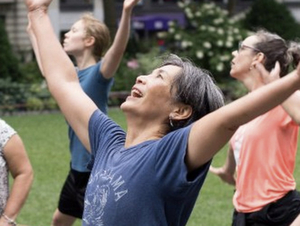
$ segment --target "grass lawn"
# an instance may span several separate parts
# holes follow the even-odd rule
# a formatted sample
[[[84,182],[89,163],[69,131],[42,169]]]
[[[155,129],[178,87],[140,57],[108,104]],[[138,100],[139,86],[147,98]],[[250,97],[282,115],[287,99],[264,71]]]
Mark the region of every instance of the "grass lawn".
[[[19,132],[24,142],[34,169],[35,177],[33,185],[29,197],[18,218],[18,223],[33,226],[45,226],[50,225],[52,215],[57,206],[58,197],[63,183],[69,168],[70,155],[68,149],[67,127],[63,116],[59,113],[48,114],[9,116],[1,117]],[[233,194],[233,187],[223,183],[215,176],[209,173],[187,226],[229,226],[231,221],[232,207],[231,199]],[[118,109],[110,109],[109,114],[116,121],[124,128],[126,127],[124,117]],[[218,166],[222,165],[226,155],[226,146],[225,149],[218,153],[214,158],[213,165]],[[298,189],[300,184],[300,158],[297,159],[295,174],[298,184]],[[81,225],[81,221],[77,221],[75,226]]]

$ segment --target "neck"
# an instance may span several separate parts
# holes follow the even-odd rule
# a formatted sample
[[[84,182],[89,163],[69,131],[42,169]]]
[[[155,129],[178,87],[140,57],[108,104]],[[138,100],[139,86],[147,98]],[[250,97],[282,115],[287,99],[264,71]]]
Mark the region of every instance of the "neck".
[[[77,64],[77,66],[79,69],[80,70],[84,69],[96,64],[97,62],[95,58],[89,53],[85,52],[84,54],[80,55],[78,55],[74,56]]]
[[[264,84],[261,77],[258,73],[252,72],[250,71],[241,81],[250,92],[255,90],[263,86]]]
[[[155,121],[148,121],[144,119],[140,119],[137,117],[130,117],[126,114],[127,122],[127,133],[126,138],[125,147],[129,147],[149,140],[153,140],[157,139],[162,138],[165,134],[166,129],[164,125]]]

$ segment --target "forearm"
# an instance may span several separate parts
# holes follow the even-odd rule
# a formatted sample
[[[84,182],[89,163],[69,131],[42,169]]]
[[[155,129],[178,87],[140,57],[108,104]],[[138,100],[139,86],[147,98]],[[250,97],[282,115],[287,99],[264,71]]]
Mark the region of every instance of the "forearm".
[[[105,55],[102,62],[101,72],[105,78],[109,79],[109,78],[113,77],[118,68],[121,61],[127,45],[129,39],[130,29],[130,23],[131,13],[132,9],[128,10],[130,9],[124,10],[123,8],[123,11],[120,23],[119,22],[119,27],[115,36],[113,43]]]
[[[116,52],[123,54],[126,48],[128,40],[129,40],[131,20],[132,9],[127,9],[126,11],[124,8],[122,14],[121,19],[119,25],[119,27],[115,36],[112,46],[114,46]]]
[[[222,109],[223,116],[227,117],[227,121],[224,122],[228,128],[232,128],[234,129],[247,122],[279,105],[295,92],[299,88],[300,84],[300,77],[295,70],[288,75],[284,77],[279,80],[260,88],[237,100],[229,104]]]
[[[15,177],[14,180],[10,193],[10,194],[8,199],[3,213],[11,219],[15,220],[17,217],[27,198],[33,181],[33,173],[31,170],[28,170],[28,171]]]
[[[228,142],[238,127],[248,122],[271,109],[280,104],[300,87],[300,78],[296,71],[293,72],[277,81],[262,87],[235,101],[209,114],[198,121],[193,126],[190,134],[189,143],[189,148],[187,158],[191,170],[195,169],[207,162]],[[200,136],[203,139],[199,139]]]

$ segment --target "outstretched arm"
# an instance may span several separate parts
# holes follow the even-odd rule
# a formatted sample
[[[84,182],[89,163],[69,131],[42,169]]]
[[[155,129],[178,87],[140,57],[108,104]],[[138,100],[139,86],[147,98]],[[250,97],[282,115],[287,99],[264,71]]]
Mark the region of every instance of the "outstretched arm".
[[[129,39],[130,29],[130,22],[132,11],[134,7],[139,1],[140,0],[124,0],[122,14],[118,29],[115,37],[113,43],[103,58],[102,63],[102,65],[100,69],[104,77],[108,79],[114,76],[114,75],[118,68],[121,61]]]
[[[209,171],[214,174],[218,176],[219,176],[222,181],[231,185],[235,185],[235,174],[236,164],[232,147],[230,146],[227,152],[227,155],[225,163],[222,167],[216,167],[210,166],[210,167]]]
[[[89,97],[85,94],[80,85],[73,64],[63,49],[53,30],[50,19],[47,13],[48,7],[52,0],[25,0],[28,10],[28,18],[30,21],[33,33],[36,38],[36,42],[39,53],[43,74],[47,82],[49,90],[54,98],[55,98],[62,112],[71,126],[87,149],[90,150],[90,146],[88,134],[88,123],[92,113],[98,108]]]
[[[238,127],[247,122],[268,111],[281,103],[297,90],[300,88],[300,63],[296,70],[292,71],[291,73],[280,79],[262,87],[235,101],[211,113],[194,123],[191,129],[188,144],[188,148],[186,158],[186,163],[190,171],[194,170],[198,168],[208,161],[227,143]],[[262,64],[257,64],[255,69],[262,73]]]
[[[2,216],[0,220],[0,225],[9,225],[7,224],[1,224],[1,222],[7,222],[6,216],[10,219],[15,220],[25,202],[30,190],[33,180],[33,171],[28,157],[25,148],[21,139],[18,134],[14,134],[10,139],[5,145],[3,150],[4,156],[7,162],[9,170],[13,178],[13,182],[8,200],[7,201],[3,214],[5,214],[5,217]]]

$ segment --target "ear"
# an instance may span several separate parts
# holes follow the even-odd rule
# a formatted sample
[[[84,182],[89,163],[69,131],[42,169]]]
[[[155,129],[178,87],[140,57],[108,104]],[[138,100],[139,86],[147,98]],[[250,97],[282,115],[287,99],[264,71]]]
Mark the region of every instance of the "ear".
[[[88,36],[90,37],[86,37],[84,41],[86,46],[89,47],[93,45],[94,45],[95,41],[95,38],[92,36]]]
[[[255,66],[257,63],[264,64],[265,59],[265,55],[261,52],[260,52],[256,54],[253,61],[251,65],[252,67],[256,67]]]
[[[185,105],[187,104],[180,103],[170,114],[170,118],[175,121],[183,120],[189,118],[192,114],[192,107],[189,105]]]

